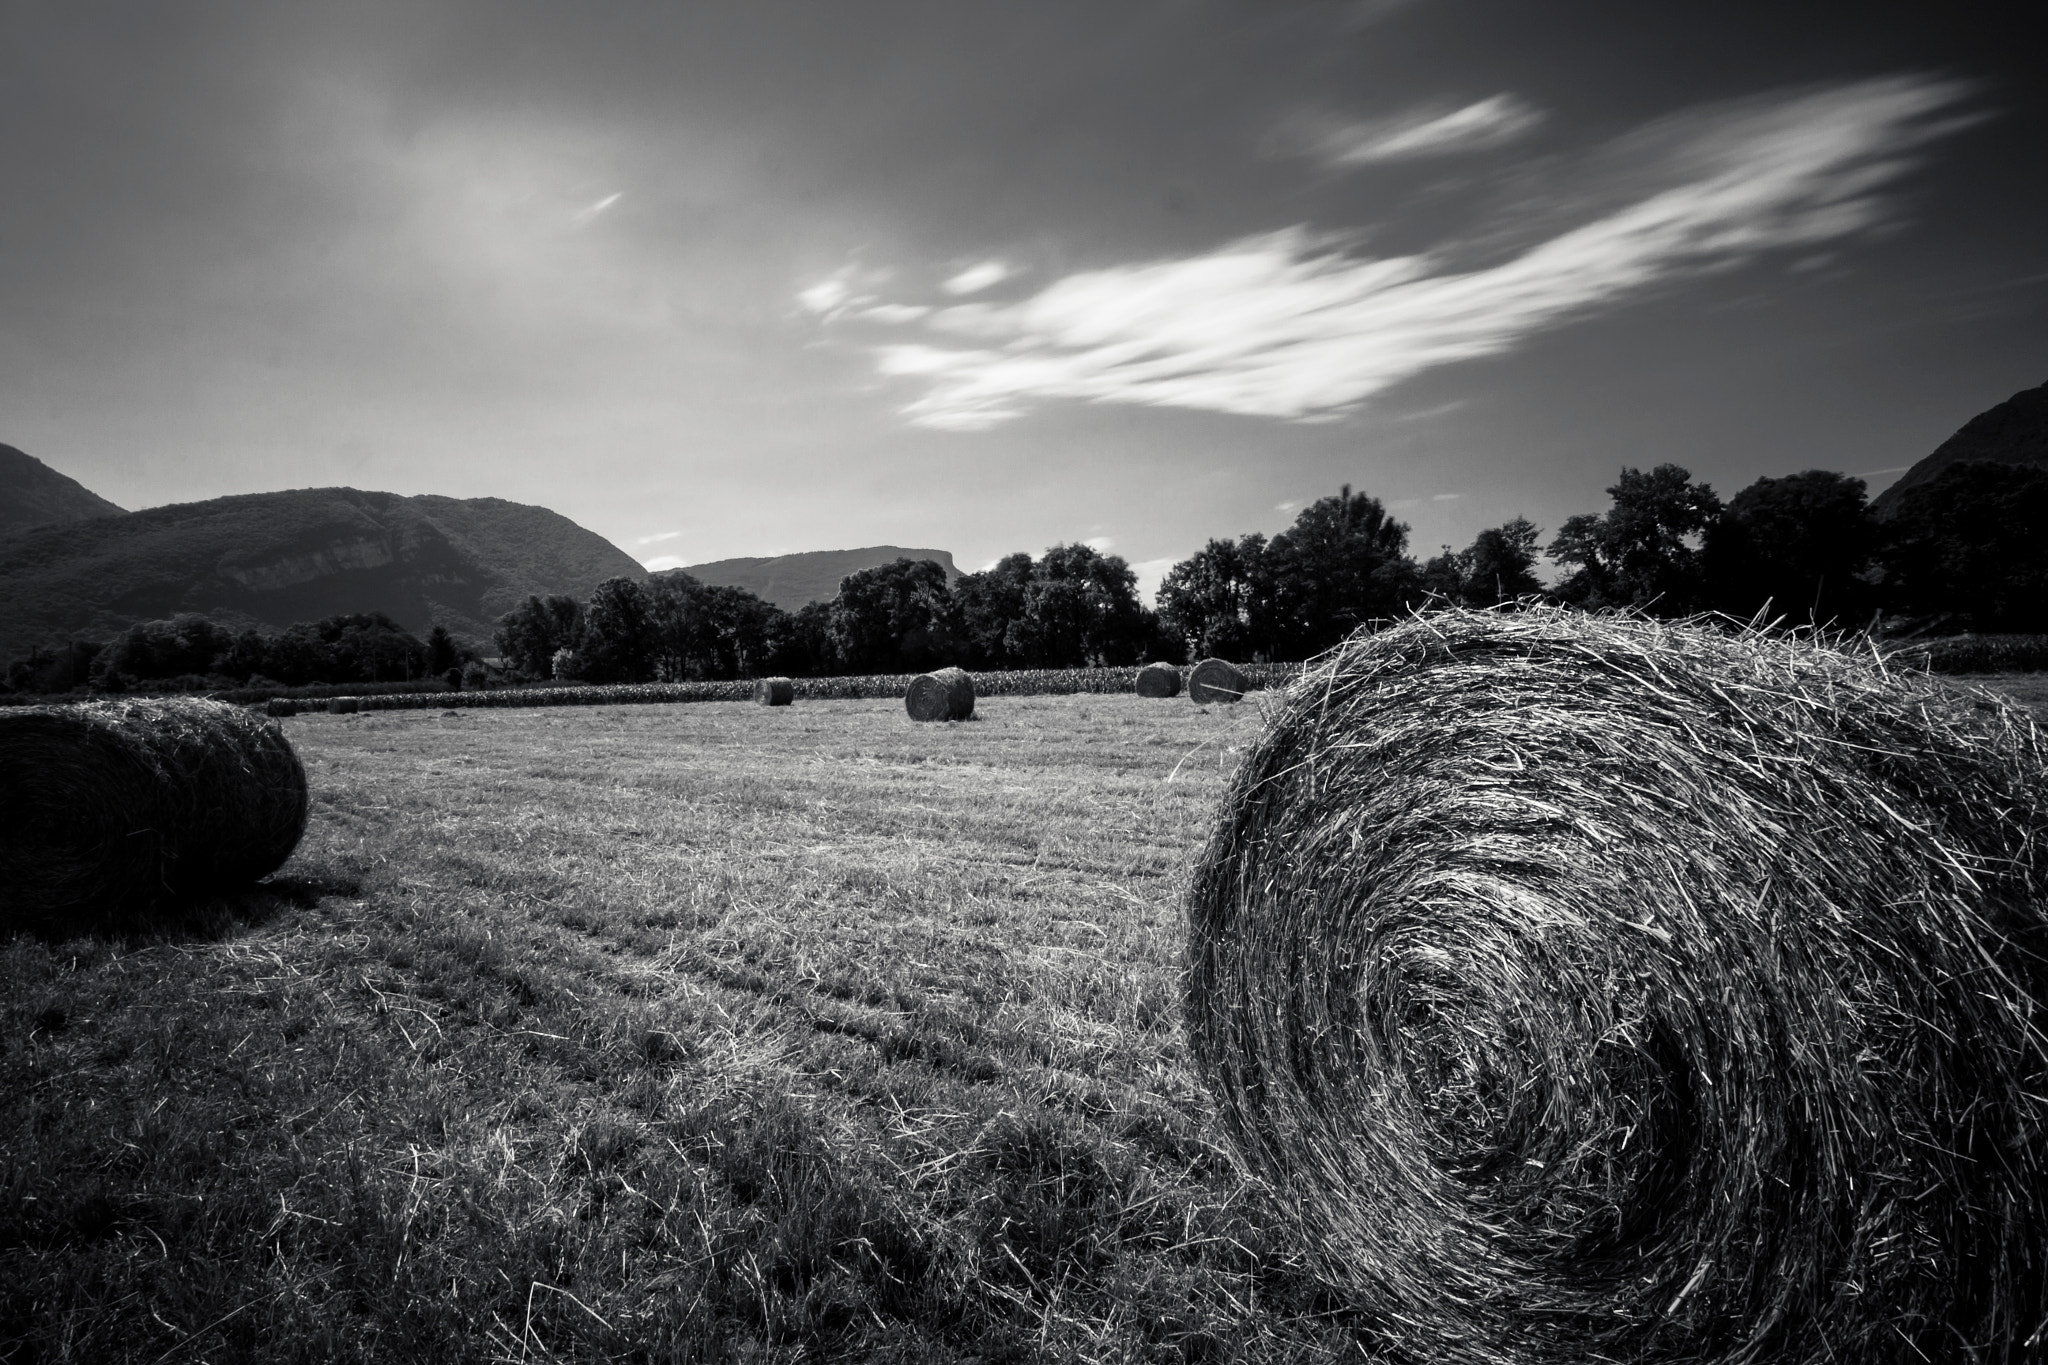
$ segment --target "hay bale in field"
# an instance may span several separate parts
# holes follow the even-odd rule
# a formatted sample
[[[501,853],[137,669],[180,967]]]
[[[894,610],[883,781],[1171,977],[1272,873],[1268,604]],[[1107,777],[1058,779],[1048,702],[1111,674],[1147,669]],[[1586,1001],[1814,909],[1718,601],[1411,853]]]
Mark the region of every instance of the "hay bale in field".
[[[1154,698],[1170,698],[1178,695],[1182,687],[1180,668],[1166,662],[1152,662],[1139,669],[1135,681],[1135,689],[1138,696]]]
[[[1187,676],[1187,690],[1190,700],[1198,704],[1238,702],[1254,686],[1244,673],[1234,665],[1222,659],[1208,658],[1197,663]]]
[[[326,711],[330,714],[357,714],[360,710],[360,699],[352,696],[330,697],[326,703]]]
[[[2048,1002],[2048,753],[2024,712],[1813,643],[1633,618],[1538,611],[1433,613],[1351,641],[1308,668],[1238,774],[1191,886],[1187,1019],[1194,1058],[1235,1146],[1272,1187],[1326,1276],[1377,1322],[1397,1357],[1430,1362],[2024,1360],[2048,1313],[2048,1078],[2040,1011]]]
[[[756,704],[764,706],[787,706],[792,704],[794,694],[792,678],[784,677],[765,677],[755,681],[752,692],[752,699]]]
[[[273,718],[285,718],[297,715],[300,708],[295,700],[283,697],[272,697],[267,700],[265,707],[266,714]]]
[[[231,889],[270,874],[290,856],[305,828],[309,803],[304,769],[278,726],[244,708],[199,699],[174,698],[23,708],[0,714],[0,928],[55,932],[91,928],[184,897]]]
[[[961,721],[972,717],[975,700],[975,687],[970,675],[954,666],[917,676],[911,681],[905,695],[906,711],[914,721]]]

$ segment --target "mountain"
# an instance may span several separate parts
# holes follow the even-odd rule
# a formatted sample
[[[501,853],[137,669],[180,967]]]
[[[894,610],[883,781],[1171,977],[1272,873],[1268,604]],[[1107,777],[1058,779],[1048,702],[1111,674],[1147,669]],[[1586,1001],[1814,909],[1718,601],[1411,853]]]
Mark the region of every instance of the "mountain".
[[[949,584],[960,577],[949,551],[888,546],[876,546],[857,549],[808,552],[770,557],[740,557],[684,567],[684,572],[710,585],[740,587],[787,611],[794,611],[811,601],[829,601],[836,598],[842,579],[860,570],[889,563],[899,558],[933,560],[944,566]]]
[[[15,447],[0,442],[0,534],[25,526],[125,515],[124,510]]]
[[[1903,491],[1932,481],[1948,466],[1970,460],[2048,467],[2048,382],[2038,387],[2025,390],[1969,420],[1931,454],[1918,461],[1872,502],[1872,510],[1881,517],[1893,512]]]
[[[604,539],[549,509],[490,498],[460,499],[329,488],[240,495],[15,531],[0,537],[0,654],[24,652],[29,645],[69,637],[105,640],[134,622],[196,611],[230,624],[280,627],[343,612],[383,612],[417,633],[437,622],[459,635],[487,644],[498,617],[531,594],[561,593],[585,598],[600,581],[616,575],[645,579],[642,566]]]

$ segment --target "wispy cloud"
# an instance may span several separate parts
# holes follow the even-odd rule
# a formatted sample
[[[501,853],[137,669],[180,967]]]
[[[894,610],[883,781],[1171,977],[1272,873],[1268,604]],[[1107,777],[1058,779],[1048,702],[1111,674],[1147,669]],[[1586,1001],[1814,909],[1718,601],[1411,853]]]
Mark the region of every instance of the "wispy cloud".
[[[1503,93],[1456,108],[1415,109],[1393,117],[1352,121],[1313,115],[1292,121],[1281,131],[1280,140],[1291,148],[1336,169],[1496,147],[1519,138],[1543,121],[1543,112],[1510,93]]]
[[[572,221],[579,226],[587,224],[616,205],[623,197],[623,192],[614,192],[579,210],[572,215]]]
[[[637,538],[635,544],[641,546],[663,542],[680,537],[684,533],[678,529]]]
[[[643,561],[643,567],[650,573],[685,567],[684,561],[680,556],[668,555],[655,557]]]
[[[1305,421],[1334,420],[1388,387],[1438,366],[1506,352],[1534,334],[1671,280],[1740,264],[1769,251],[1815,247],[1887,225],[1890,215],[1882,191],[1914,164],[1913,151],[1966,122],[1952,112],[1968,90],[1955,82],[1892,77],[1757,102],[1698,119],[1638,193],[1491,266],[1459,272],[1440,253],[1370,259],[1301,226],[1241,239],[1204,255],[1076,273],[1013,305],[955,305],[926,318],[927,340],[876,347],[878,370],[925,387],[905,411],[917,426],[982,430],[1022,415],[1031,401],[1054,398],[1181,407]]]
[[[1008,266],[996,261],[985,261],[964,269],[943,282],[942,288],[949,294],[959,296],[980,292],[1008,278],[1011,272]]]

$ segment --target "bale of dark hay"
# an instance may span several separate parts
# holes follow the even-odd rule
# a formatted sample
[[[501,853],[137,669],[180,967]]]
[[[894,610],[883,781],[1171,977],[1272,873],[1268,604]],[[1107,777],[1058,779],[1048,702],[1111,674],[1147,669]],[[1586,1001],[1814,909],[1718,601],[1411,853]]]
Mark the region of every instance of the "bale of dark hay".
[[[327,712],[331,714],[358,714],[360,709],[360,699],[352,696],[341,696],[327,699],[326,706]]]
[[[265,708],[267,716],[274,718],[285,718],[297,715],[300,708],[295,700],[283,697],[272,697],[267,700]]]
[[[1235,1146],[1271,1187],[1327,1279],[1348,1293],[1398,1358],[1432,1362],[2033,1360],[2048,1308],[2048,1057],[2041,1024],[2048,999],[2048,753],[2023,711],[1812,642],[1632,618],[1535,611],[1436,613],[1353,639],[1308,669],[1238,773],[1191,886],[1187,1018],[1193,1056]]]
[[[1138,670],[1135,682],[1135,690],[1139,696],[1151,698],[1170,698],[1179,695],[1182,688],[1181,670],[1174,665],[1162,661],[1147,664]]]
[[[906,711],[914,721],[963,721],[973,716],[976,690],[971,676],[957,667],[948,667],[918,676],[911,681],[905,695]]]
[[[755,704],[765,706],[787,706],[792,704],[794,695],[793,680],[787,677],[765,677],[755,681],[752,691],[752,698]]]
[[[290,856],[305,828],[308,810],[307,783],[300,761],[277,725],[245,708],[200,699],[174,698],[23,708],[0,714],[0,929],[56,933],[100,927],[175,900],[237,888],[270,874]]]
[[[1245,674],[1230,662],[1215,657],[1199,661],[1189,673],[1186,682],[1188,696],[1196,704],[1235,703],[1254,687]]]

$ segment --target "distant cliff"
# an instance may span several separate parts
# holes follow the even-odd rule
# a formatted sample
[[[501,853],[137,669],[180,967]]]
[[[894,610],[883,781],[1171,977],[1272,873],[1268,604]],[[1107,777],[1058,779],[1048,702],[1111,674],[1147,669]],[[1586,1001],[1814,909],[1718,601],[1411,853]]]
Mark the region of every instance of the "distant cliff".
[[[19,653],[32,644],[70,636],[105,639],[133,622],[196,611],[230,623],[279,627],[342,612],[383,612],[415,632],[435,623],[487,645],[497,618],[531,593],[585,596],[608,576],[646,577],[640,565],[606,540],[545,508],[488,498],[459,499],[330,488],[242,495],[18,530],[0,536],[0,651]]]
[[[28,526],[124,515],[124,510],[15,447],[0,442],[0,534]]]
[[[806,552],[780,556],[735,558],[684,567],[684,572],[708,584],[742,588],[787,611],[796,611],[811,600],[829,601],[837,597],[840,582],[852,573],[902,558],[937,561],[946,571],[949,584],[960,576],[949,551],[885,546],[856,549]]]
[[[1872,501],[1872,510],[1882,517],[1890,514],[1904,491],[1930,482],[1952,464],[1975,461],[2030,465],[2048,468],[2048,383],[2019,393],[1969,420],[1937,449],[1913,465],[1898,480]]]

